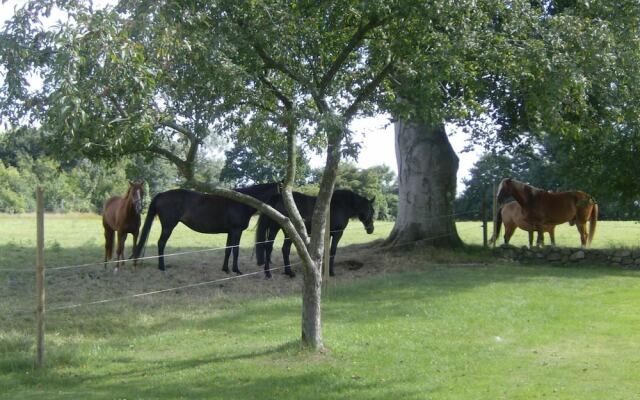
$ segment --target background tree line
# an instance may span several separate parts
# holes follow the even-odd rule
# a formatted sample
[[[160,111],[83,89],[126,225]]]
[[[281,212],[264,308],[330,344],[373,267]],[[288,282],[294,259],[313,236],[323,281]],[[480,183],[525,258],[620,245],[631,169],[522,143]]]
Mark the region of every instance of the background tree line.
[[[0,212],[11,213],[31,212],[35,210],[34,190],[37,185],[44,186],[46,193],[46,210],[52,212],[100,212],[107,197],[124,194],[129,180],[144,179],[151,195],[182,185],[176,169],[166,160],[161,158],[145,158],[139,155],[131,155],[116,162],[92,161],[86,158],[70,161],[60,157],[59,152],[50,152],[45,138],[37,129],[18,129],[0,134]],[[274,154],[276,147],[271,147],[267,150],[250,143],[243,143],[225,151],[223,156],[209,155],[198,168],[199,179],[213,186],[232,187],[281,179],[286,163],[286,156]],[[397,212],[397,183],[395,174],[388,166],[382,165],[362,169],[351,163],[346,163],[340,166],[336,187],[351,190],[368,198],[376,198],[377,219],[393,219]],[[317,194],[322,173],[322,169],[309,167],[308,159],[300,157],[299,161],[298,190],[311,195]]]
[[[528,152],[523,153],[507,154],[486,153],[481,156],[464,180],[466,187],[464,191],[456,200],[456,211],[464,214],[463,219],[480,219],[483,199],[486,203],[488,216],[490,215],[493,200],[492,191],[504,177],[511,177],[526,182],[543,189],[556,192],[563,191],[582,190],[593,196],[599,204],[599,219],[618,220],[640,220],[640,208],[637,198],[622,191],[612,190],[611,183],[604,175],[601,181],[595,177],[584,174],[585,169],[581,168],[571,169],[566,167],[566,163],[572,162],[566,153],[552,151],[547,148],[535,153]]]

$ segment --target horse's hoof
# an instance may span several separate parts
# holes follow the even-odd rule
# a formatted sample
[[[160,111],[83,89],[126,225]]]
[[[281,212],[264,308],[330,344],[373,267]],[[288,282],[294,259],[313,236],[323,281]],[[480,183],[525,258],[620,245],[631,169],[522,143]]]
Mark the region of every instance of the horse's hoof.
[[[271,279],[272,277],[271,273],[265,273],[265,279]]]
[[[228,269],[222,268],[222,271],[228,274],[229,274],[229,269],[227,268]]]
[[[291,278],[295,278],[296,275],[295,272],[291,271],[286,271],[283,273]]]
[[[238,275],[242,275],[243,274],[239,269],[236,269],[232,271]]]

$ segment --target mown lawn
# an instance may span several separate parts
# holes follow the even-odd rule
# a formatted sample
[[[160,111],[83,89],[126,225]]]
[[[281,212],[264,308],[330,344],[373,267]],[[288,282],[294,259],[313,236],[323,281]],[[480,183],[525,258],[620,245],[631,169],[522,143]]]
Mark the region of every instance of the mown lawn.
[[[251,284],[242,280],[63,311],[48,312],[46,370],[33,371],[34,348],[32,316],[0,306],[0,398],[94,399],[173,399],[177,398],[264,399],[268,398],[295,399],[543,399],[627,399],[640,397],[640,272],[595,266],[559,267],[510,265],[475,247],[466,248],[462,253],[418,249],[406,254],[379,252],[373,248],[350,247],[343,249],[341,260],[358,256],[365,264],[359,271],[347,271],[345,263],[336,265],[338,274],[324,300],[324,339],[328,350],[320,355],[299,350],[300,318],[299,277],[293,280],[276,275],[271,282],[255,276]],[[153,265],[143,270],[129,271],[117,276],[100,270],[80,279],[68,271],[71,288],[65,288],[65,296],[84,291],[103,296],[158,274]],[[100,253],[101,243],[86,231],[63,239],[48,235],[47,256],[57,250],[62,262],[86,262]],[[25,226],[30,218],[1,217],[0,222],[10,224],[15,236],[0,238],[1,259],[6,263],[34,251]],[[29,307],[33,296],[30,288],[22,294],[14,286],[22,281],[6,271],[0,275],[0,305],[9,293]],[[96,218],[48,218],[48,232],[65,232],[70,227],[92,226]],[[216,236],[186,234],[175,238],[175,249],[208,247]],[[629,222],[609,231],[605,221],[598,228],[603,240],[619,230],[628,230],[621,238],[628,240],[637,227]],[[465,232],[479,232],[479,222],[459,223],[459,232],[466,241]],[[358,226],[350,240],[357,242],[372,239]],[[176,265],[169,286],[175,285],[186,265]],[[64,280],[52,280],[51,292],[62,287]],[[219,269],[219,255],[205,266]],[[378,224],[376,229],[381,235],[392,224]],[[615,246],[633,246],[630,240],[616,242]],[[244,265],[250,270],[247,247]],[[571,241],[574,226],[566,238]],[[200,262],[196,256],[187,262]]]

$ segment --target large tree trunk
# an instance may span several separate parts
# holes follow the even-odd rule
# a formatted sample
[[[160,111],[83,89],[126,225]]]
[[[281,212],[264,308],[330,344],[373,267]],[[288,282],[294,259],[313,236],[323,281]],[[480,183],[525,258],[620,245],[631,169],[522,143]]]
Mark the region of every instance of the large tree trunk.
[[[458,159],[447,137],[443,123],[433,125],[422,123],[399,121],[395,123],[396,154],[398,165],[399,191],[398,214],[394,227],[386,243],[394,247],[414,244],[447,247],[459,246],[461,242],[456,230],[454,215],[454,202],[456,191],[456,176],[458,168]]]

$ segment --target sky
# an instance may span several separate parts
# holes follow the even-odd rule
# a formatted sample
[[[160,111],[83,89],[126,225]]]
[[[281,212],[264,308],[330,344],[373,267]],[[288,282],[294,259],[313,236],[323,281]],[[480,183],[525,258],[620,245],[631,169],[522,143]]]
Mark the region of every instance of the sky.
[[[355,140],[361,144],[361,150],[357,160],[356,165],[361,168],[366,168],[382,164],[387,165],[397,174],[397,164],[395,152],[394,127],[390,120],[389,116],[382,115],[376,117],[362,118],[354,120],[351,126],[352,131],[356,133]],[[469,175],[469,171],[481,153],[475,151],[462,153],[465,143],[466,135],[447,125],[450,141],[460,160],[459,164],[457,192],[461,193],[464,189],[463,179]],[[0,3],[0,24],[13,15],[15,5],[23,5],[25,0],[7,0]],[[311,166],[318,167],[324,165],[324,157],[313,155],[311,159]],[[113,2],[113,0],[93,0],[94,8],[100,8]]]
[[[357,119],[352,123],[351,128],[356,134],[356,141],[361,143],[362,147],[357,162],[358,167],[363,168],[384,164],[390,167],[397,175],[397,163],[395,150],[394,126],[390,121],[390,116],[382,116]],[[478,159],[481,153],[480,151],[474,151],[463,153],[467,138],[465,134],[451,125],[447,125],[446,129],[453,148],[459,158],[458,183],[456,187],[459,195],[464,189],[463,179],[469,176],[469,172],[473,165]],[[322,165],[323,160],[317,157],[310,160],[313,166]]]

